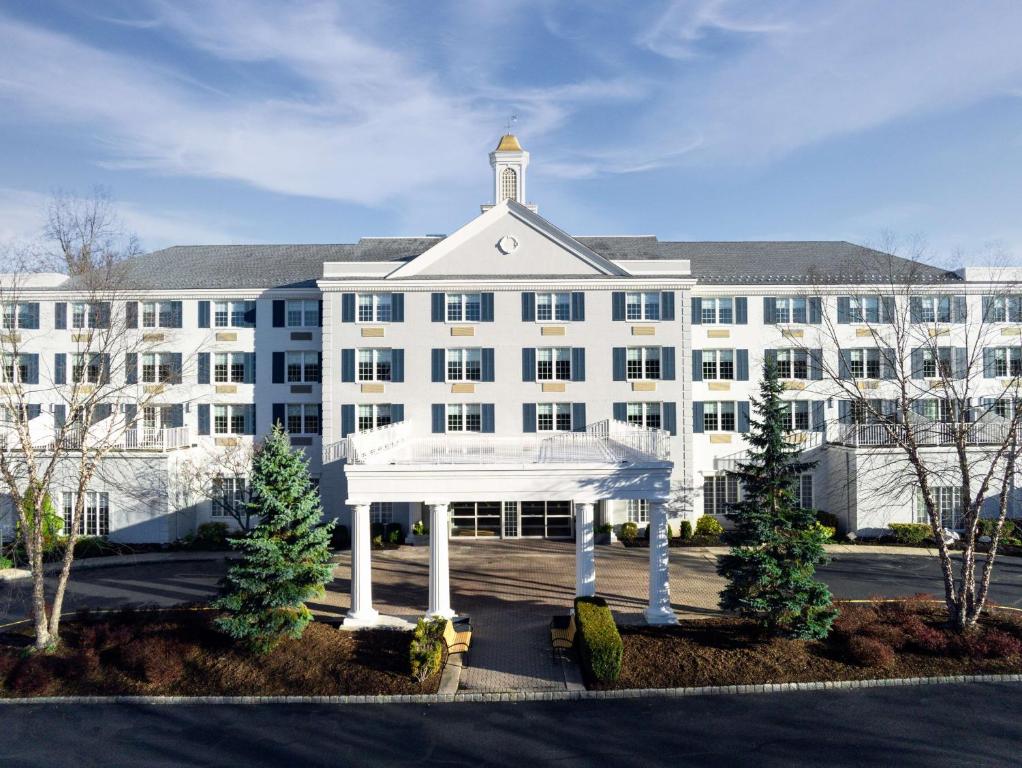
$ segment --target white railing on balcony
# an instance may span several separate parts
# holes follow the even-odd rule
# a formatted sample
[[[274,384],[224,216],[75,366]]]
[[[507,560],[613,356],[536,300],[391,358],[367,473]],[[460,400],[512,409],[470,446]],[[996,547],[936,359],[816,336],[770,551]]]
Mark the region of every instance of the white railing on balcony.
[[[323,462],[327,463],[335,461],[347,459],[349,454],[349,443],[347,438],[340,440],[323,446]]]
[[[406,442],[410,436],[410,423],[403,421],[376,428],[355,433],[348,437],[348,460],[354,463],[364,463],[368,457],[387,449]]]
[[[594,423],[587,426],[587,433],[605,438],[631,451],[665,461],[670,460],[670,433],[665,430],[645,427],[614,419],[606,419]]]
[[[963,436],[967,445],[997,445],[1006,441],[1010,436],[1010,427],[1008,423],[988,422],[979,422],[963,425],[946,422],[918,420],[911,425],[914,441],[920,445],[953,445],[958,442],[959,434]],[[851,424],[839,425],[837,442],[855,447],[873,447],[894,446],[907,438],[906,428],[905,424],[893,424],[873,423],[871,424]]]
[[[164,428],[128,427],[116,435],[112,431],[96,430],[90,438],[88,429],[74,428],[65,430],[62,441],[62,449],[67,450],[82,450],[83,442],[87,446],[106,447],[112,444],[113,450],[136,450],[165,451],[187,447],[191,444],[189,427]]]

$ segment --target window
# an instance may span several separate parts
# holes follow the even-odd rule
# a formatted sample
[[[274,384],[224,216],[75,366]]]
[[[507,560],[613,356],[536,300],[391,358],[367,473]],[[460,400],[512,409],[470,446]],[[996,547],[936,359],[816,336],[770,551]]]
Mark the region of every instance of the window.
[[[214,383],[243,383],[247,380],[246,367],[248,363],[248,353],[233,352],[229,353],[214,353]]]
[[[1016,405],[1011,398],[983,398],[981,403],[984,410],[1000,418],[1009,419],[1013,418]]]
[[[359,349],[358,354],[358,381],[391,381],[391,349]]]
[[[734,350],[703,350],[702,355],[702,373],[703,379],[712,379],[731,380],[735,379]]]
[[[788,323],[807,323],[807,300],[803,297],[780,297],[775,299],[774,314],[774,322],[779,324]]]
[[[913,297],[912,301],[917,308],[915,321],[925,323],[943,322],[948,323],[953,321],[952,296],[931,296]]]
[[[357,322],[392,322],[392,296],[389,292],[381,294],[357,294]]]
[[[314,435],[319,433],[320,428],[319,405],[311,404],[286,404],[286,427],[288,432],[293,435],[305,434]]]
[[[244,505],[247,501],[247,490],[245,477],[219,477],[214,479],[213,502],[211,512],[211,517],[223,517],[238,514],[244,510]]]
[[[737,477],[725,474],[705,476],[703,486],[703,514],[708,515],[722,516],[728,511],[729,505],[737,503],[740,499],[739,482]]]
[[[30,378],[29,373],[29,357],[25,355],[3,355],[0,359],[2,366],[0,366],[0,380],[7,383],[17,383],[26,381]]]
[[[509,199],[518,201],[517,186],[517,175],[514,169],[506,167],[501,173],[501,200],[505,200]]]
[[[172,420],[172,406],[144,406],[142,409],[142,425],[147,430],[156,430],[170,427]]]
[[[365,431],[386,426],[392,423],[392,409],[390,404],[364,404],[358,406],[357,431]]]
[[[288,351],[285,355],[286,379],[288,383],[314,383],[320,381],[319,353],[312,351]]]
[[[792,401],[784,404],[783,409],[785,424],[786,428],[790,431],[807,431],[810,427],[810,405],[809,401]]]
[[[627,349],[626,356],[626,379],[631,380],[641,380],[648,379],[655,380],[660,378],[660,347],[632,347]]]
[[[881,304],[879,296],[853,296],[849,298],[849,321],[853,323],[880,323]]]
[[[393,502],[372,502],[370,505],[370,522],[378,524],[389,524],[393,522]]]
[[[1022,322],[1022,296],[996,296],[996,297],[984,297],[985,317],[986,322],[1011,322],[1015,323]]]
[[[571,348],[538,348],[536,355],[536,380],[541,381],[559,380],[564,381],[571,380]]]
[[[106,367],[103,356],[98,353],[91,353],[87,354],[77,353],[72,355],[72,381],[79,383],[99,384],[103,381]]]
[[[570,293],[536,293],[536,320],[541,321],[569,321],[571,317]]]
[[[84,536],[105,536],[109,534],[109,502],[108,493],[102,492],[87,491],[85,495],[85,505],[84,516],[78,520],[78,534]],[[75,497],[72,492],[63,492],[63,499],[64,519],[69,520],[73,519]]]
[[[805,380],[809,378],[809,354],[807,350],[776,350],[776,365],[779,379],[798,379]]]
[[[146,328],[160,327],[165,328],[175,328],[181,326],[181,301],[151,301],[142,303],[142,326]]]
[[[922,349],[922,374],[924,378],[933,378],[940,377],[949,378],[953,377],[953,350],[949,347],[942,347],[935,349]]]
[[[960,528],[963,510],[961,496],[961,488],[956,486],[936,486],[931,488],[931,493],[937,512],[940,516],[940,524],[942,528],[955,529]],[[916,490],[916,502],[915,521],[919,523],[930,523],[926,508],[925,501],[921,490]]]
[[[796,489],[796,497],[798,506],[805,509],[813,509],[813,478],[811,473],[804,473],[800,475]]]
[[[854,349],[848,351],[848,359],[849,373],[853,378],[881,379],[881,358],[879,349]]]
[[[30,328],[37,323],[33,322],[35,314],[32,303],[15,303],[5,302],[0,307],[0,319],[2,319],[2,327],[6,329],[23,328]]]
[[[71,302],[71,324],[73,329],[94,328],[104,328],[108,326],[109,310],[109,304],[105,302]]]
[[[471,349],[447,349],[446,354],[447,381],[481,381],[481,350],[477,348]]]
[[[628,423],[649,428],[660,429],[662,422],[662,403],[658,402],[635,402],[637,403],[626,403],[626,420]]]
[[[252,410],[250,405],[213,405],[214,425],[214,434],[250,434],[254,432],[252,421]]]
[[[472,294],[446,294],[446,317],[448,322],[481,322],[481,294],[476,293]]]
[[[732,432],[736,430],[736,403],[731,401],[723,402],[704,402],[703,426],[705,432]]]
[[[1016,377],[1022,375],[1022,349],[1016,347],[1014,348],[997,348],[993,350],[993,375],[999,377]]]
[[[649,504],[647,499],[631,499],[627,501],[627,518],[628,522],[639,523],[649,523]]]
[[[213,319],[216,327],[250,327],[254,324],[248,319],[254,315],[256,307],[256,301],[216,301],[214,305]]]
[[[626,320],[660,320],[660,294],[656,292],[631,292],[626,294]]]
[[[955,408],[952,402],[947,399],[928,398],[924,399],[920,399],[912,403],[913,410],[921,416],[932,421],[937,421],[949,423],[954,421]]]
[[[481,406],[477,404],[448,404],[447,409],[447,432],[481,432]]]
[[[541,432],[560,431],[572,431],[571,403],[539,403],[536,410],[537,414],[537,431]]]
[[[318,300],[287,300],[285,306],[286,327],[314,327],[319,325],[319,304]]]
[[[180,381],[176,357],[173,353],[143,353],[141,357],[142,361],[142,381],[149,384],[158,383],[175,383]]]
[[[701,322],[704,324],[732,324],[734,321],[734,300],[731,298],[703,298],[701,301]]]

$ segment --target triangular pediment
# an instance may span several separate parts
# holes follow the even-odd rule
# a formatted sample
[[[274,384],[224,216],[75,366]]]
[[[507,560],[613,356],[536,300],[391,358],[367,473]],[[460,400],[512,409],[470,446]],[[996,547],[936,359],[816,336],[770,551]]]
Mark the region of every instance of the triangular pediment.
[[[521,276],[563,276],[570,277],[599,275],[620,276],[628,274],[625,270],[601,256],[526,207],[509,200],[496,205],[429,249],[388,275],[388,279],[399,278],[450,276],[454,277],[475,276],[515,278]]]

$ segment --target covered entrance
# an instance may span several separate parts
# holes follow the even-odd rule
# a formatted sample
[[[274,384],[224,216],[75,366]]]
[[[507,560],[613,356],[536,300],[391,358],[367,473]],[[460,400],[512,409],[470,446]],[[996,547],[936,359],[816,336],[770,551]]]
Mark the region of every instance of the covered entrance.
[[[552,500],[548,501],[508,501],[450,502],[449,509],[451,520],[450,535],[457,538],[496,538],[513,539],[522,537],[558,539],[571,539],[574,531],[573,506],[571,500]]]

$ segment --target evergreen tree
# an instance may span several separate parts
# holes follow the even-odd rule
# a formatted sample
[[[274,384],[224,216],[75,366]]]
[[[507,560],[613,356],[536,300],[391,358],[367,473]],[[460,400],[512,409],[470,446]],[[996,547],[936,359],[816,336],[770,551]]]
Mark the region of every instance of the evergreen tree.
[[[731,474],[739,479],[743,490],[742,500],[730,506],[727,516],[735,525],[725,539],[731,546],[730,553],[719,560],[718,573],[729,581],[720,598],[720,606],[754,620],[772,634],[805,639],[825,637],[836,615],[827,586],[814,579],[815,567],[827,560],[823,546],[828,535],[817,522],[815,512],[798,505],[797,490],[801,473],[811,470],[816,462],[801,461],[801,450],[786,439],[789,422],[783,384],[778,381],[776,368],[769,362],[765,368],[759,398],[753,401],[756,418],[751,421],[749,461],[738,464],[738,471]]]
[[[332,578],[329,544],[333,523],[322,524],[322,510],[318,493],[311,485],[306,459],[300,450],[292,450],[287,434],[276,425],[253,459],[251,481],[253,513],[259,517],[259,524],[245,536],[231,543],[242,552],[242,558],[231,566],[223,582],[221,596],[213,605],[227,612],[215,622],[221,631],[248,644],[254,651],[266,653],[284,638],[300,638],[312,617],[304,602],[322,594],[326,583]]]

